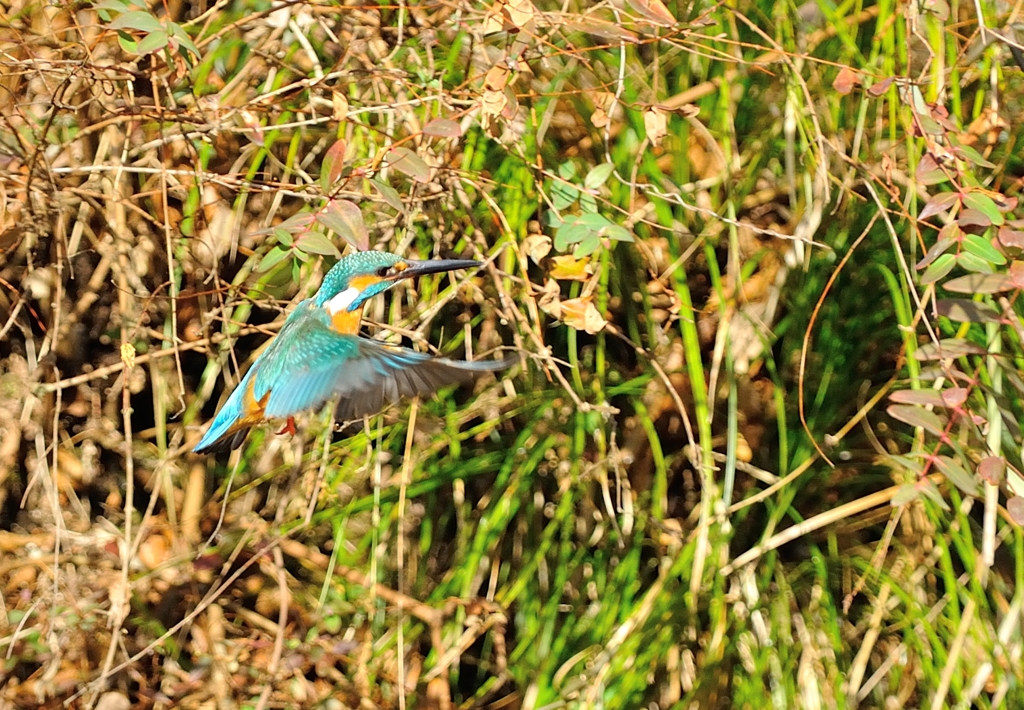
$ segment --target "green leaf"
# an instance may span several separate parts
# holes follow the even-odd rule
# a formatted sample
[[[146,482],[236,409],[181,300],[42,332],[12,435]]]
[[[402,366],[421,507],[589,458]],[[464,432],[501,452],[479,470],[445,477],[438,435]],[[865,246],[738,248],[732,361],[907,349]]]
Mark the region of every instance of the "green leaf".
[[[941,254],[925,271],[920,280],[922,284],[926,285],[938,282],[948,274],[957,263],[957,258],[954,254]]]
[[[138,54],[137,48],[138,44],[134,38],[125,31],[118,31],[118,42],[121,48],[125,51],[132,54]]]
[[[1006,263],[1006,258],[990,241],[978,235],[969,234],[964,237],[962,244],[965,251],[996,265],[1002,265]]]
[[[994,273],[994,267],[990,262],[968,252],[963,252],[957,256],[957,261],[960,266],[965,269],[972,272],[989,274]]]
[[[602,235],[616,241],[634,242],[634,236],[629,230],[619,225],[611,224],[602,229]]]
[[[588,213],[578,216],[576,221],[596,231],[601,230],[613,225],[607,218],[602,215],[594,213]]]
[[[291,252],[288,250],[283,249],[279,246],[274,246],[261,260],[256,268],[256,272],[264,272],[268,271],[286,259]]]
[[[142,38],[138,43],[137,48],[137,53],[141,55],[148,54],[166,47],[169,41],[169,37],[165,31],[155,31]]]
[[[918,483],[919,490],[931,501],[944,511],[949,511],[950,509],[948,505],[942,497],[936,486],[931,480],[926,478]]]
[[[593,194],[582,192],[579,197],[580,209],[585,212],[594,213],[598,213],[598,207],[596,199]]]
[[[959,228],[955,227],[955,223],[952,223],[955,229],[955,233],[940,238],[928,251],[925,256],[916,266],[917,269],[924,269],[930,264],[952,247],[960,241],[960,233]]]
[[[581,241],[594,232],[593,228],[580,224],[578,219],[571,222],[565,223],[557,232],[554,241],[554,246],[557,251],[565,251],[570,245]]]
[[[979,492],[979,488],[976,478],[964,468],[956,461],[947,456],[937,456],[934,460],[937,468],[944,474],[946,478],[960,489],[964,493],[971,496],[977,496]]]
[[[559,177],[566,181],[572,181],[576,175],[576,165],[570,161],[566,161],[559,166],[558,171]]]
[[[565,222],[554,210],[546,210],[543,215],[543,222],[545,226],[555,229],[561,228]]]
[[[916,501],[920,496],[920,492],[914,483],[905,483],[899,488],[890,501],[890,506],[897,507]]]
[[[165,32],[165,27],[155,16],[148,12],[142,11],[133,11],[122,14],[109,25],[110,29],[117,30],[135,30],[148,33],[153,32]]]
[[[372,179],[371,183],[377,190],[386,203],[405,215],[405,207],[397,190],[385,183],[377,179]]]
[[[961,159],[971,162],[979,166],[991,169],[997,167],[985,158],[974,148],[964,144],[959,141],[954,134],[949,134],[949,138],[954,151]]]
[[[309,231],[299,236],[295,241],[295,248],[306,253],[318,254],[340,258],[341,254],[337,248],[324,234],[314,231]]]
[[[606,162],[599,165],[589,171],[584,180],[584,186],[590,190],[595,190],[605,183],[614,170],[614,165]]]
[[[176,23],[170,22],[169,27],[172,35],[180,44],[183,47],[197,57],[201,57],[199,50],[184,28]]]
[[[999,210],[994,200],[984,193],[978,192],[971,192],[962,196],[962,201],[965,207],[973,208],[983,213],[990,219],[992,224],[1001,225],[1005,222],[1003,215]]]
[[[600,237],[594,233],[590,233],[581,240],[573,252],[573,257],[578,259],[591,254],[599,248],[601,244]]]
[[[115,11],[121,13],[128,12],[130,8],[130,4],[124,0],[101,0],[92,4],[94,10],[104,10]]]
[[[554,182],[550,190],[550,196],[552,204],[556,210],[561,210],[565,209],[574,203],[580,195],[579,191],[575,186],[561,182]]]
[[[279,242],[281,244],[287,247],[291,247],[293,243],[293,238],[291,233],[284,229],[277,226],[272,232]]]

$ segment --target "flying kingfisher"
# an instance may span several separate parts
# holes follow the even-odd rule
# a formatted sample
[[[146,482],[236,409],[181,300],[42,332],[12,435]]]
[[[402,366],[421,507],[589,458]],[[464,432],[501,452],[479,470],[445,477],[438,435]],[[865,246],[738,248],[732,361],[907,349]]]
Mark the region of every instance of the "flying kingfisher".
[[[358,337],[364,302],[405,280],[423,275],[481,266],[481,262],[470,260],[411,260],[387,252],[367,251],[344,256],[328,273],[315,296],[300,302],[266,350],[259,356],[216,415],[209,429],[193,450],[199,454],[224,451],[240,447],[251,427],[271,418],[288,418],[284,431],[294,432],[294,414],[319,407],[330,398],[339,397],[335,419],[347,422],[375,412],[404,396],[427,395],[446,385],[464,382],[483,372],[500,370],[510,366],[515,360],[461,362],[436,357]]]

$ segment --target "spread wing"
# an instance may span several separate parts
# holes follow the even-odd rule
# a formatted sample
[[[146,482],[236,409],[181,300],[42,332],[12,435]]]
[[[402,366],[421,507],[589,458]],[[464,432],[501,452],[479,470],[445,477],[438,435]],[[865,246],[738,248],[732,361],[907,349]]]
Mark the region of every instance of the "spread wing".
[[[273,354],[271,362],[258,373],[254,389],[257,398],[269,391],[265,412],[266,417],[281,418],[318,407],[333,397],[339,398],[336,414],[339,421],[348,421],[379,412],[385,405],[413,395],[428,395],[445,386],[468,381],[480,373],[508,368],[515,360],[460,362],[431,356],[350,335],[339,334],[318,318],[302,322],[300,338],[292,341],[303,344]]]

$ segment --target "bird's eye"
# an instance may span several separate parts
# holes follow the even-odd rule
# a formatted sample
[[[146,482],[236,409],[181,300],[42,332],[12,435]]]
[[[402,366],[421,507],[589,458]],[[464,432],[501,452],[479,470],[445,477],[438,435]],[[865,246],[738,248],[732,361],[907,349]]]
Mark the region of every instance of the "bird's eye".
[[[376,275],[381,278],[384,278],[388,276],[390,272],[390,267],[383,266],[376,270]]]

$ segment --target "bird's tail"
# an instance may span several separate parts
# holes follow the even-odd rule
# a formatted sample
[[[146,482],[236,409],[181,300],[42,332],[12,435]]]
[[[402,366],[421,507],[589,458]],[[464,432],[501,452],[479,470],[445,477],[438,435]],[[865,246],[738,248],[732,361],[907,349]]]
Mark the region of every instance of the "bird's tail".
[[[203,454],[229,451],[241,446],[247,435],[250,427],[242,424],[245,416],[244,407],[244,394],[248,385],[248,376],[233,391],[224,405],[218,412],[206,433],[193,449],[195,453]]]

